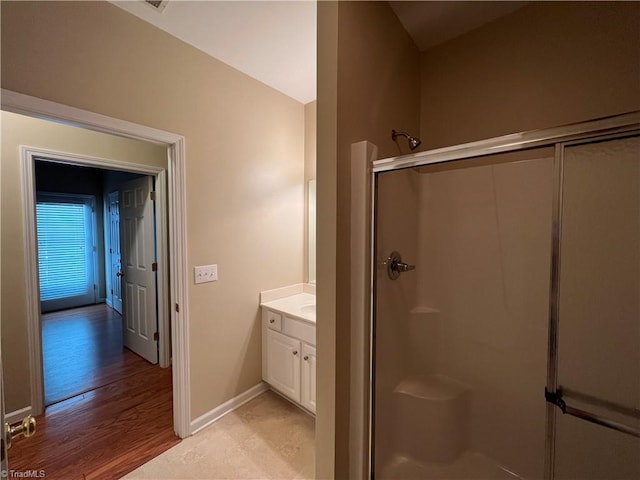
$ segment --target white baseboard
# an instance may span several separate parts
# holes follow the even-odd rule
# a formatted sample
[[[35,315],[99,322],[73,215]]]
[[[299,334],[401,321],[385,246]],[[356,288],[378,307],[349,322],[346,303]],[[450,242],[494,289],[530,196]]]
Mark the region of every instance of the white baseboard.
[[[32,414],[32,410],[31,406],[29,406],[24,408],[5,414],[5,422],[11,425],[22,421],[27,416]]]
[[[191,434],[194,434],[210,425],[225,415],[231,412],[269,389],[269,385],[264,382],[260,382],[260,383],[217,407],[213,409],[192,421],[190,425]]]

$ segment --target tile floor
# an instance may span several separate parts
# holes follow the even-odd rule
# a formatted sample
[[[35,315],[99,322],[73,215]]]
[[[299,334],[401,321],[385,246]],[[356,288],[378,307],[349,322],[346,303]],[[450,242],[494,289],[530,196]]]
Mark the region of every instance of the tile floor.
[[[204,480],[225,479],[313,479],[315,467],[315,422],[313,418],[269,390],[211,425],[124,477],[129,480],[194,479]]]

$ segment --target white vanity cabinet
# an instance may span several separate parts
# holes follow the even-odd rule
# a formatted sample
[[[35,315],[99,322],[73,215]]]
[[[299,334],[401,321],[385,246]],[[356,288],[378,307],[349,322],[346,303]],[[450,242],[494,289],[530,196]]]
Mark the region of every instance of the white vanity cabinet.
[[[315,323],[306,319],[296,317],[281,311],[272,310],[268,306],[262,305],[263,359],[263,380],[268,383],[271,387],[314,414],[316,410],[316,361],[315,338]]]
[[[316,409],[316,350],[313,346],[303,343],[302,346],[302,358],[301,379],[302,383],[301,388],[301,404],[307,409],[315,413]]]
[[[267,378],[265,379],[270,385],[295,401],[300,402],[301,383],[300,380],[300,358],[301,342],[293,338],[281,334],[269,329],[267,333]]]

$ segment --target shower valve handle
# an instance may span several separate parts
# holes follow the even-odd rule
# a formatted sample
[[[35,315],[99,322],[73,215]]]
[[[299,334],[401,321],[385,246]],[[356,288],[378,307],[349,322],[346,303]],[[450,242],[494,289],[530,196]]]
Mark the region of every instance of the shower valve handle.
[[[393,280],[397,279],[400,275],[400,273],[410,271],[415,269],[415,265],[410,265],[402,262],[402,259],[400,253],[394,250],[389,256],[386,262],[387,267],[387,271],[389,278]]]
[[[415,269],[415,265],[409,265],[405,263],[400,262],[396,262],[392,267],[400,272],[404,272],[408,271],[413,270]]]

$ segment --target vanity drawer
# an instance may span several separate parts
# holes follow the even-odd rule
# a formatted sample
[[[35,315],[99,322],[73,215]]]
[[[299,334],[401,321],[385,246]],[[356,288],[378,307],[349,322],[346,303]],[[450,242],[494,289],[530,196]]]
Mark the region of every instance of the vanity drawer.
[[[267,327],[273,330],[281,331],[282,327],[282,314],[269,310],[267,310],[266,319]]]
[[[285,334],[299,339],[312,345],[316,345],[316,332],[315,326],[301,320],[300,320],[285,316],[282,331]]]

